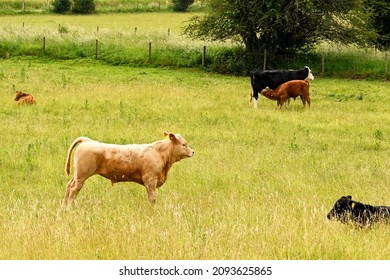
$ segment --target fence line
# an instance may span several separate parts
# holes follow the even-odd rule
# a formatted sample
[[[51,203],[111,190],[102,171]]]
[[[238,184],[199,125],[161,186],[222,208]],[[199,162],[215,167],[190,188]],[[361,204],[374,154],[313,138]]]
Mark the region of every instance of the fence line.
[[[148,47],[148,60],[150,64],[152,61],[152,44],[153,43],[149,42]]]
[[[354,76],[365,75],[363,73],[370,73],[383,74],[387,78],[389,73],[388,68],[388,51],[384,52],[384,59],[377,58],[371,62],[369,58],[365,59],[366,64],[353,65],[346,63],[340,63],[340,60],[345,58],[341,56],[338,59],[337,56],[326,55],[326,52],[322,52],[314,58],[303,55],[304,60],[299,54],[287,55],[278,58],[278,61],[283,61],[280,63],[272,64],[268,55],[267,50],[264,50],[263,57],[263,69],[301,68],[305,65],[297,65],[297,63],[302,64],[302,61],[307,61],[307,65],[316,70],[317,74],[325,74],[340,73],[344,72],[353,74]],[[201,67],[208,67],[207,52],[207,48],[205,44],[199,52],[201,56]],[[45,56],[47,53],[48,41],[45,35],[42,39],[42,52]],[[153,63],[152,50],[152,42],[148,42],[148,53],[147,58],[149,63]],[[95,39],[95,59],[98,59],[100,55],[99,40]],[[374,67],[384,69],[379,71],[372,71],[371,65],[374,65]],[[361,60],[361,55],[355,54],[357,61]],[[378,67],[378,61],[383,61],[383,65]],[[170,33],[170,29],[168,29],[168,37]],[[97,31],[99,30],[99,26],[97,26]],[[365,69],[361,70],[364,65]]]
[[[148,62],[151,63],[152,61],[152,42],[149,42],[148,45]],[[99,55],[99,41],[97,38],[95,41],[95,59],[98,59]],[[206,46],[203,46],[202,57],[202,66],[206,66]],[[46,54],[46,37],[44,36],[42,40],[42,50],[43,54]],[[170,28],[169,30],[168,28],[168,36],[169,34]],[[97,27],[97,31],[99,28],[100,27]]]
[[[98,59],[99,46],[99,42],[97,38],[96,40],[95,49],[95,58]]]
[[[206,65],[206,46],[203,46],[202,59],[202,67],[205,67]]]

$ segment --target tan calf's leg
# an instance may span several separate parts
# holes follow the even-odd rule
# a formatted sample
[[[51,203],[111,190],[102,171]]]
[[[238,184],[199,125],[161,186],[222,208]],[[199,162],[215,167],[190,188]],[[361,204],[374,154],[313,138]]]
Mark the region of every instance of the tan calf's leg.
[[[156,176],[150,176],[147,175],[142,178],[147,191],[148,199],[154,209],[154,205],[156,204],[157,198],[156,190],[157,186],[157,181],[158,181]]]
[[[63,201],[63,207],[66,208],[68,204],[69,196],[70,192],[70,188],[73,186],[74,182],[74,175],[68,183],[66,189],[65,195]]]
[[[148,199],[152,206],[154,206],[156,204],[157,200],[157,196],[155,187],[153,188],[151,188],[147,187],[147,189]]]
[[[65,195],[63,203],[63,206],[67,208],[71,205],[77,195],[82,187],[86,179],[82,178],[83,179],[78,178],[74,178],[76,177],[74,175],[71,180],[69,182],[67,186]]]
[[[156,188],[157,184],[157,180],[155,179],[150,179],[148,180],[144,180],[144,184],[146,188],[149,202],[150,202],[153,207],[155,206],[157,199]]]

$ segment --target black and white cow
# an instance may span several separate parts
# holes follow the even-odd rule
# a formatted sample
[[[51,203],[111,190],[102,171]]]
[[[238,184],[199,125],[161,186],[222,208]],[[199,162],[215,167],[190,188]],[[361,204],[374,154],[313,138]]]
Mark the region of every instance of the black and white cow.
[[[257,105],[259,94],[263,89],[267,87],[274,90],[280,85],[288,81],[293,80],[304,80],[306,79],[311,80],[315,79],[309,67],[305,66],[303,69],[297,70],[256,70],[252,72],[251,77],[251,83],[253,92],[253,96],[251,96],[251,101],[253,100],[255,109]]]

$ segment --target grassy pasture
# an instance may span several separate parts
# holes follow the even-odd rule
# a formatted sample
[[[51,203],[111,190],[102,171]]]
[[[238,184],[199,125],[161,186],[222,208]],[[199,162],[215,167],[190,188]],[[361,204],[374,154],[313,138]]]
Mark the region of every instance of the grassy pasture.
[[[119,65],[127,64],[134,65],[185,66],[195,62],[198,68],[201,64],[201,54],[204,42],[188,40],[181,35],[183,25],[194,14],[180,13],[136,13],[132,14],[102,14],[90,16],[63,15],[50,15],[40,16],[34,15],[12,16],[0,16],[0,57],[6,58],[26,55],[56,59],[95,58],[95,39],[99,39],[99,60],[110,64]],[[148,44],[153,43],[152,64],[148,60]],[[46,51],[43,55],[43,36],[46,41]],[[223,44],[217,44],[213,43],[208,46],[223,46]]]
[[[292,103],[290,110],[276,110],[275,102],[261,97],[257,111],[248,104],[250,89],[248,78],[216,75],[192,70],[114,67],[87,60],[55,62],[32,59],[0,60],[1,143],[0,156],[1,180],[0,203],[0,259],[390,259],[389,224],[377,224],[371,229],[360,229],[327,220],[326,214],[340,196],[350,194],[357,200],[377,205],[390,203],[390,139],[389,83],[380,81],[365,81],[318,78],[312,82],[312,108],[304,111],[299,100]],[[132,183],[122,183],[113,188],[108,180],[97,176],[89,178],[70,211],[61,211],[60,206],[68,179],[63,171],[68,147],[77,136],[84,135],[103,142],[120,143],[145,143],[161,139],[163,131],[181,133],[195,151],[195,156],[175,164],[165,185],[159,190],[156,211],[151,210],[143,187]],[[36,106],[19,108],[13,100],[14,91],[19,89],[34,94],[38,102]]]
[[[97,25],[102,29],[106,28],[112,31],[129,31],[134,32],[134,28],[137,27],[139,32],[156,32],[161,31],[165,32],[169,28],[179,33],[183,23],[189,19],[195,13],[131,13],[125,14],[117,13],[115,14],[98,14],[86,16],[76,15],[60,15],[56,14],[40,15],[5,15],[0,17],[0,22],[3,26],[8,25],[13,27],[17,33],[24,23],[26,28],[30,27],[33,29],[27,29],[28,33],[33,32],[44,35],[46,31],[51,31],[50,34],[55,33],[51,30],[57,31],[58,25],[69,27],[79,28],[80,35],[86,35],[82,32],[89,32],[95,35]]]
[[[170,1],[162,0],[95,0],[96,12],[100,13],[115,12],[139,12],[144,11],[146,12],[157,11],[161,12],[171,10],[171,5]],[[2,0],[0,3],[0,14],[39,14],[51,12],[53,11],[52,0]],[[192,10],[201,9],[204,4],[203,1],[197,1],[189,8]],[[23,7],[23,1],[25,4]]]

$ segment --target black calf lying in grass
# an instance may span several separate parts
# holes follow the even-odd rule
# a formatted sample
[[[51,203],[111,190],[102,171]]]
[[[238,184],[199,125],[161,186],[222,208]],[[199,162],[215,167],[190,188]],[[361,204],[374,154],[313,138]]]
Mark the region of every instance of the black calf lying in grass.
[[[384,220],[390,221],[390,206],[373,206],[365,204],[352,200],[352,196],[348,195],[340,198],[335,204],[331,211],[327,215],[328,220],[336,220],[345,223],[352,222],[358,225],[363,226],[370,225],[374,222]]]

